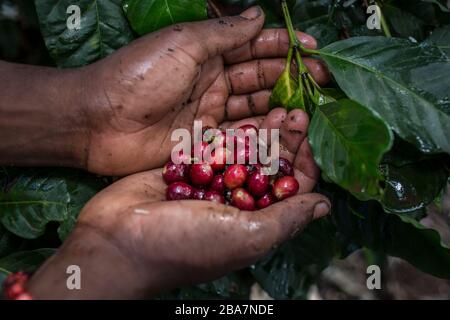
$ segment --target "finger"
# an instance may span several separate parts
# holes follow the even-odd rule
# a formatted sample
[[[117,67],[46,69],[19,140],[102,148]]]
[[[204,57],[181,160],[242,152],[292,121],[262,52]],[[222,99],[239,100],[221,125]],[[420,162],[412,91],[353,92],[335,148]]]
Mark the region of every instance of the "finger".
[[[231,96],[228,100],[226,104],[226,120],[238,120],[250,117],[256,115],[260,115],[269,113],[269,99],[271,95],[271,90],[262,90],[254,93],[243,95],[237,95]]]
[[[256,127],[257,128],[259,128],[261,124],[265,117],[263,116],[258,116],[254,117],[248,118],[233,122],[224,122],[221,126],[222,128],[227,129],[236,129],[242,126],[247,125],[252,125]]]
[[[249,93],[265,89],[272,88],[283,71],[285,67],[286,61],[285,59],[266,59],[264,60],[255,60],[239,64],[232,65],[226,69],[226,73],[230,87],[230,91],[234,94],[240,94]]]
[[[294,161],[294,167],[299,170],[303,173],[313,181],[316,182],[320,175],[320,170],[316,164],[313,155],[308,139],[304,139],[297,153],[296,157]]]
[[[298,109],[289,112],[281,126],[280,131],[280,143],[287,148],[290,153],[296,154],[301,144],[305,138],[307,133],[309,122],[309,118],[305,111]]]
[[[264,120],[261,124],[260,129],[267,129],[268,134],[267,135],[267,144],[269,147],[272,143],[271,136],[271,130],[276,129],[280,129],[285,120],[287,115],[287,111],[282,108],[275,108],[269,112]],[[287,159],[292,162],[293,156],[285,147],[280,144],[280,156]]]
[[[263,59],[261,60],[254,60],[229,66],[226,71],[228,82],[230,87],[230,91],[234,94],[241,94],[250,93],[265,89],[270,89],[273,87],[283,71],[285,67],[286,61],[285,59]],[[329,72],[325,66],[320,60],[309,58],[304,58],[304,62],[309,71],[318,84],[322,85],[327,83],[330,78]],[[291,71],[295,72],[294,67]]]
[[[314,79],[318,84],[322,86],[327,84],[330,80],[331,78],[330,73],[325,64],[320,60],[313,58],[303,58],[303,61],[305,65]]]
[[[251,41],[246,43],[242,46],[229,52],[224,54],[225,61],[230,64],[257,59],[265,58],[286,57],[289,47],[289,36],[286,29],[267,29],[262,31],[259,35]],[[305,33],[297,31],[296,33],[297,37],[304,47],[311,49],[317,49],[317,41],[311,36]]]
[[[239,16],[226,17],[191,23],[186,23],[175,26],[180,37],[177,40],[177,45],[184,50],[200,64],[210,58],[243,45],[256,36],[261,30],[265,20],[263,11],[258,5],[245,11]]]

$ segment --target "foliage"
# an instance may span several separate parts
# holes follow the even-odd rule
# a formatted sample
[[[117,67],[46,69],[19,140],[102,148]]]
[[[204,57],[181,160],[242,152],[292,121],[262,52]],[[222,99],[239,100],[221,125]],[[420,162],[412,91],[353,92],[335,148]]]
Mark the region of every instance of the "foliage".
[[[309,137],[316,160],[324,174],[316,190],[329,196],[333,205],[333,214],[310,225],[301,235],[277,248],[254,266],[207,284],[176,290],[160,298],[242,298],[248,296],[250,286],[255,280],[274,298],[305,298],[309,287],[324,268],[334,259],[343,258],[356,249],[363,247],[403,258],[422,270],[439,277],[450,278],[450,250],[442,245],[438,233],[421,225],[419,220],[428,204],[435,201],[448,181],[450,142],[450,60],[450,14],[444,0],[393,0],[377,1],[385,19],[382,30],[369,30],[366,25],[368,15],[364,1],[316,0],[289,0],[285,11],[276,0],[216,0],[224,10],[224,14],[241,10],[255,4],[262,5],[267,15],[267,27],[291,27],[285,13],[291,13],[293,27],[316,36],[321,49],[305,51],[326,61],[334,79],[329,88],[320,88],[313,79],[299,76],[307,72],[299,56],[303,48],[291,38],[292,46],[285,70],[291,67],[291,60],[297,61],[298,73],[284,72],[271,99],[271,107],[302,108],[312,116]],[[83,204],[110,181],[74,170],[4,168],[0,175],[0,270],[13,271],[18,268],[36,268],[51,251],[42,248],[55,247],[70,231]],[[72,2],[64,0],[35,0],[42,36],[50,54],[59,67],[78,67],[97,61],[142,35],[174,23],[206,19],[206,1],[159,0],[84,0],[77,3],[81,7],[83,28],[79,31],[66,29],[67,8]],[[11,35],[2,32],[0,39]]]

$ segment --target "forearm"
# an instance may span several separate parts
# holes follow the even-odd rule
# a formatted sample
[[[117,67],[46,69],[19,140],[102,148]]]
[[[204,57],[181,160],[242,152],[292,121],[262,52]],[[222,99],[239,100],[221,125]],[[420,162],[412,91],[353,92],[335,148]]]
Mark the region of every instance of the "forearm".
[[[86,156],[87,133],[82,103],[83,99],[83,81],[80,81],[80,71],[69,70],[13,64],[0,61],[0,165],[35,166],[53,165],[58,166],[84,167]]]
[[[73,233],[56,254],[47,261],[31,278],[27,289],[34,299],[82,299],[138,299],[148,297],[154,293],[150,292],[147,287],[147,279],[143,279],[137,271],[131,258],[122,252],[102,236],[97,233],[86,230],[75,229]],[[68,289],[67,280],[71,274],[67,274],[67,268],[72,265],[78,266],[81,272],[80,277],[81,289]]]

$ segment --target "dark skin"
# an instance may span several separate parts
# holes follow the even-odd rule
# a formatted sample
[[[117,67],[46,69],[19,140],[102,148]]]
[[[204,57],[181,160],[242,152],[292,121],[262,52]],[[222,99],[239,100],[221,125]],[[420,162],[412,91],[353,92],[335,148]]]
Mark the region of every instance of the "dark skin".
[[[61,165],[83,168],[96,173],[108,175],[129,175],[102,191],[85,206],[74,231],[54,256],[45,263],[31,279],[28,289],[38,299],[145,298],[183,284],[207,281],[252,263],[266,254],[271,248],[299,232],[312,220],[326,215],[331,205],[324,196],[310,193],[316,182],[318,175],[306,137],[309,122],[306,114],[298,110],[287,114],[283,109],[268,110],[270,91],[283,68],[289,40],[285,30],[261,30],[265,15],[256,6],[239,16],[173,26],[139,39],[105,59],[84,68],[65,71],[0,63],[1,94],[4,98],[0,103],[0,132],[5,142],[0,145],[0,165]],[[261,128],[279,128],[281,133],[282,155],[293,161],[301,188],[298,195],[262,211],[244,212],[233,207],[198,201],[164,201],[164,188],[159,167],[169,158],[173,144],[170,140],[171,130],[178,128],[192,128],[193,120],[202,120],[204,125],[231,127],[251,123]],[[72,263],[82,268],[82,290],[68,290],[66,286],[66,267]],[[324,83],[330,78],[322,63],[306,58],[306,63],[317,82]],[[298,32],[298,36],[305,46],[315,47],[315,39]]]

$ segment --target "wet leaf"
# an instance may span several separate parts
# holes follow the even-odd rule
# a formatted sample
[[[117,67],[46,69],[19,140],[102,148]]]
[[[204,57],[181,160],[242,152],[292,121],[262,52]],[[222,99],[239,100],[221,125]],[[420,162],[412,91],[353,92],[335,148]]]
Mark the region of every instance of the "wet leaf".
[[[378,37],[356,37],[334,43],[320,50],[320,55],[326,62],[340,87],[349,97],[379,114],[388,124],[396,132],[404,139],[412,143],[423,152],[433,153],[442,152],[450,153],[450,73],[450,60],[440,49],[413,43],[405,39]]]
[[[297,88],[297,83],[292,77],[289,70],[285,69],[280,76],[275,85],[272,91],[272,94],[270,98],[269,103],[270,108],[275,108],[280,107],[287,106],[289,102],[293,96]]]
[[[380,199],[382,192],[379,184],[383,177],[378,169],[383,154],[389,150],[392,144],[392,134],[383,121],[368,109],[351,100],[341,100],[318,107],[312,118],[308,133],[315,160],[327,178],[353,193],[358,199]]]
[[[35,0],[36,7],[43,36],[47,47],[52,57],[58,66],[67,68],[82,66],[98,60],[110,54],[130,42],[134,39],[133,35],[122,9],[121,4],[122,0],[80,0],[75,2],[71,0]],[[67,9],[72,5],[77,5],[80,9],[81,13],[80,28],[76,29],[67,27],[68,18]]]
[[[149,33],[170,25],[183,22],[187,22],[203,20],[207,18],[206,0],[125,0],[123,6],[126,15],[134,31],[141,35]]]

